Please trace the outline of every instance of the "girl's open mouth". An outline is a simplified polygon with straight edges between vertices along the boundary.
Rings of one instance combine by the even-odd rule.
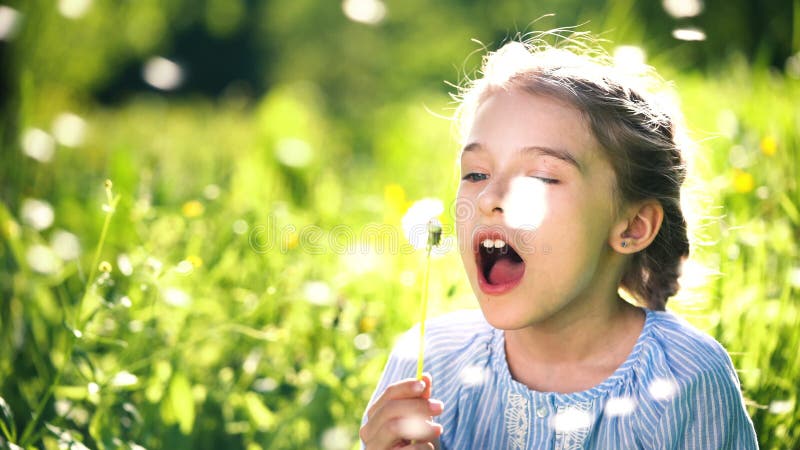
[[[525,272],[525,263],[521,257],[500,231],[488,231],[476,233],[474,245],[479,286],[482,291],[487,294],[498,295],[509,291],[519,284]]]

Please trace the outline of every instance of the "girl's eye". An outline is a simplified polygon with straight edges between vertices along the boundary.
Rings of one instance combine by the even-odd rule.
[[[471,172],[473,173],[469,173],[462,178],[464,180],[472,182],[476,182],[485,180],[489,177],[488,176],[487,174],[481,173]]]
[[[559,180],[550,178],[540,177],[533,177],[540,180],[546,184],[558,184],[559,182]]]

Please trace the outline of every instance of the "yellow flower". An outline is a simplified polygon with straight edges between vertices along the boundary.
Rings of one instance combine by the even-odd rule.
[[[299,234],[295,231],[290,231],[284,238],[285,249],[293,249],[297,247],[299,243]]]
[[[99,270],[102,272],[107,273],[111,272],[112,268],[111,264],[107,261],[103,261],[99,263]]]
[[[194,268],[198,268],[202,266],[203,262],[203,261],[199,256],[195,255],[190,255],[186,257],[186,259]]]
[[[765,136],[761,141],[760,146],[762,153],[767,156],[773,156],[777,151],[777,142],[773,137],[769,136]]]
[[[384,222],[387,223],[393,223],[400,217],[407,207],[406,195],[403,187],[397,184],[387,184],[384,189],[384,203],[385,207]]]
[[[188,218],[192,218],[197,217],[203,214],[204,210],[203,204],[196,200],[192,200],[183,204],[182,208],[182,212],[184,216]]]
[[[734,169],[733,174],[733,187],[735,191],[741,193],[745,193],[749,192],[753,190],[755,184],[753,176],[751,174],[740,169]]]

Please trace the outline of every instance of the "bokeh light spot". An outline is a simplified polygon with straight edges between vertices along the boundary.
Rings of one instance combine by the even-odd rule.
[[[342,8],[346,17],[353,21],[370,25],[375,25],[381,22],[386,17],[386,6],[381,0],[344,0],[342,4]]]
[[[44,274],[54,274],[61,270],[62,262],[51,248],[43,245],[35,244],[28,248],[26,255],[26,259],[30,267],[35,271]]]
[[[277,142],[275,149],[275,153],[277,160],[286,166],[300,168],[308,166],[313,159],[314,155],[313,150],[309,144],[303,140],[295,138],[284,138]]]
[[[21,207],[21,215],[22,221],[38,231],[44,230],[51,226],[54,220],[54,210],[48,202],[36,199],[29,198],[24,200]]]
[[[77,19],[85,15],[91,5],[92,0],[58,0],[58,11],[65,17],[71,19]]]
[[[702,41],[706,39],[706,33],[699,28],[689,27],[687,28],[680,28],[673,30],[672,35],[675,39],[686,41]]]
[[[328,305],[332,303],[333,299],[333,292],[329,285],[323,281],[309,281],[304,284],[303,289],[303,293],[305,300],[314,305]]]
[[[180,65],[168,59],[161,57],[152,57],[144,64],[142,75],[145,81],[150,85],[158,89],[166,91],[174,90],[180,86],[183,81],[184,75],[183,70]]]
[[[68,147],[78,147],[83,143],[86,129],[86,124],[85,120],[73,113],[66,112],[57,116],[53,123],[53,134],[56,140],[61,144]]]
[[[41,129],[32,128],[25,131],[22,137],[22,151],[28,156],[40,162],[49,162],[53,157],[55,146],[55,141],[50,135]]]
[[[78,238],[74,234],[61,230],[56,230],[51,237],[51,246],[58,257],[66,261],[77,259],[80,256],[81,250],[80,244]]]
[[[16,10],[5,5],[0,5],[0,41],[9,41],[14,38],[18,29],[21,17],[21,14]]]
[[[683,18],[694,17],[698,15],[702,12],[704,6],[702,0],[663,0],[662,4],[665,11],[671,16],[675,18]]]
[[[179,307],[188,307],[191,303],[191,298],[188,293],[180,289],[171,287],[165,289],[163,295],[165,302],[172,306]]]
[[[323,450],[346,450],[351,448],[353,444],[352,438],[353,433],[349,431],[343,426],[334,426],[324,431],[321,438],[321,442]]]

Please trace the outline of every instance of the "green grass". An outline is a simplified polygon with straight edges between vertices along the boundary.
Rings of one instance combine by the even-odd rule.
[[[201,101],[166,103],[156,98],[135,100],[119,109],[90,108],[79,111],[89,124],[86,143],[78,148],[58,147],[51,163],[38,163],[15,150],[14,171],[5,182],[18,196],[0,209],[3,302],[0,308],[0,395],[9,406],[0,415],[5,438],[29,448],[53,448],[72,439],[93,448],[254,449],[355,448],[360,417],[395,337],[417,319],[423,254],[390,250],[404,243],[398,221],[411,201],[431,195],[450,203],[456,183],[451,125],[424,110],[444,111],[447,99],[430,93],[383,107],[359,138],[329,117],[308,87],[290,85],[275,89],[253,109]],[[671,307],[719,339],[730,352],[738,370],[763,449],[789,449],[798,446],[798,320],[800,201],[797,184],[800,156],[800,82],[735,66],[716,80],[686,75],[675,80],[694,136],[700,141],[690,185],[696,217],[694,263],[711,273],[680,294]],[[456,254],[432,261],[431,315],[473,304]],[[63,261],[49,274],[31,268],[28,253],[37,243],[48,247],[59,229],[77,235],[83,248],[79,260]],[[78,106],[30,91],[23,124],[47,129],[56,113]],[[50,202],[55,216],[53,225],[39,231],[24,222],[19,208],[27,197]],[[280,148],[310,148],[307,166],[289,167],[279,159]],[[98,258],[111,264],[111,272],[98,271],[93,258],[107,217],[111,219]],[[107,177],[120,201],[112,215],[103,210]],[[371,252],[341,252],[335,246],[371,247]],[[378,224],[388,224],[377,237],[368,233]]]

